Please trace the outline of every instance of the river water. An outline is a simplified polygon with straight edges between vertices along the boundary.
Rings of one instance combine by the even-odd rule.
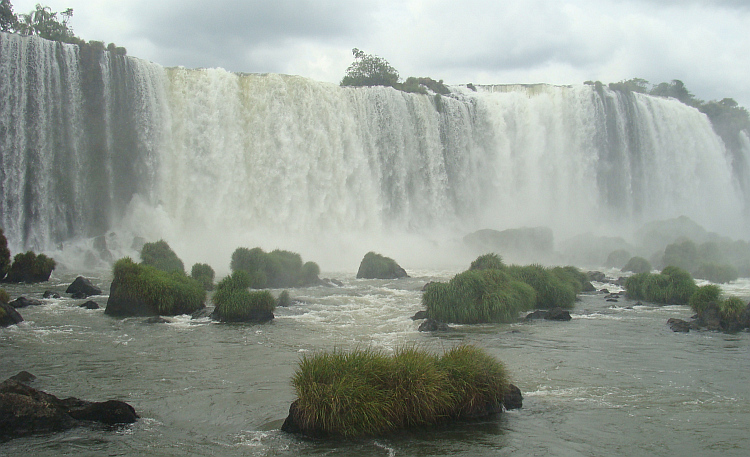
[[[750,335],[706,332],[673,333],[666,324],[668,317],[687,318],[692,314],[687,307],[638,305],[630,301],[607,302],[601,293],[580,296],[571,321],[462,326],[443,334],[420,333],[410,317],[420,309],[421,289],[427,281],[446,280],[459,271],[410,271],[412,278],[392,281],[354,279],[354,272],[327,273],[345,283],[340,288],[291,289],[291,296],[300,303],[276,310],[276,320],[266,325],[221,324],[179,315],[165,324],[146,324],[143,318],[115,319],[103,314],[106,296],[92,297],[103,309],[87,310],[77,307],[82,301],[65,298],[44,300],[46,305],[19,310],[27,321],[0,331],[0,380],[27,369],[38,377],[33,386],[61,397],[73,396],[90,400],[121,399],[133,405],[141,417],[136,424],[114,429],[81,427],[62,433],[21,438],[0,444],[0,456],[113,455],[208,455],[421,456],[444,455],[477,456],[750,456]],[[399,434],[394,436],[347,441],[314,441],[287,434],[278,430],[295,396],[290,381],[301,355],[311,351],[372,346],[388,350],[410,343],[439,352],[459,342],[478,345],[506,364],[512,379],[524,393],[524,407],[491,419]],[[74,277],[53,276],[50,283],[7,287],[12,297],[23,294],[39,299],[46,288],[62,293]],[[750,280],[741,280],[725,288],[748,299]],[[108,292],[109,276],[105,273],[92,280]]]

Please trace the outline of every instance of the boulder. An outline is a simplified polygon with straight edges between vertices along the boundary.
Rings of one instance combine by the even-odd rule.
[[[442,322],[437,321],[433,319],[428,318],[423,322],[421,323],[418,329],[421,332],[445,331],[449,331],[450,327],[446,324]]]
[[[6,327],[20,323],[24,320],[14,307],[8,304],[0,303],[0,327]]]
[[[374,252],[368,252],[364,257],[360,264],[356,277],[359,279],[396,279],[409,277],[405,270],[394,260],[391,258],[383,256]]]
[[[93,301],[89,300],[84,303],[79,305],[79,307],[91,310],[101,309],[100,308],[99,304]]]
[[[546,319],[548,314],[548,311],[542,310],[535,310],[527,315],[525,319],[527,320],[542,319]]]
[[[506,410],[518,409],[522,408],[522,404],[523,398],[522,394],[520,390],[516,385],[510,384],[508,389],[504,395],[502,402]]]
[[[604,282],[606,282],[606,276],[603,272],[597,271],[589,271],[587,274],[589,281]]]
[[[73,294],[85,294],[85,296],[80,298],[86,298],[87,296],[98,295],[102,295],[102,290],[96,286],[88,279],[81,276],[78,276],[68,287],[66,290],[66,293]]]
[[[52,298],[53,299],[60,299],[61,297],[62,296],[58,293],[48,290],[46,290],[43,294],[43,298],[48,299]]]
[[[564,321],[570,321],[572,318],[569,311],[565,310],[561,308],[557,307],[557,308],[550,309],[546,318],[547,320]]]
[[[689,332],[691,328],[697,328],[694,323],[689,322],[681,319],[674,318],[670,318],[667,322],[670,328],[674,332],[685,332],[685,333]]]
[[[30,306],[36,306],[45,304],[40,300],[28,298],[22,296],[8,303],[11,307],[18,309]]]
[[[415,315],[410,318],[413,320],[419,320],[426,319],[428,318],[428,314],[426,310],[419,310]]]
[[[55,396],[35,389],[15,379],[29,379],[28,373],[23,372],[0,384],[0,441],[37,433],[46,433],[67,430],[88,421],[98,422],[110,425],[136,422],[138,416],[132,406],[124,402],[113,400],[102,402],[93,402],[72,398],[61,400]]]

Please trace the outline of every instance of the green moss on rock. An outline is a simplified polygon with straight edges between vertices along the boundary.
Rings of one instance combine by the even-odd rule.
[[[404,269],[400,267],[396,261],[391,258],[381,255],[371,251],[366,254],[360,264],[357,275],[357,279],[395,279],[409,277]]]
[[[218,320],[225,322],[265,322],[274,318],[273,311],[276,305],[276,300],[269,291],[250,291],[249,288],[252,282],[250,275],[245,270],[238,270],[220,281],[212,298],[215,305],[213,317]]]

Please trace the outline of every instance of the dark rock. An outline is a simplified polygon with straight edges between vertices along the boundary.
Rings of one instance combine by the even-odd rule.
[[[628,278],[626,277],[620,277],[615,281],[613,283],[622,287],[624,287],[626,282]]]
[[[591,282],[587,281],[585,281],[582,285],[582,292],[594,292],[597,290],[596,289]]]
[[[26,371],[22,371],[17,374],[9,378],[9,380],[12,380],[22,384],[28,384],[36,379],[36,376]]]
[[[265,323],[272,321],[275,317],[273,313],[274,312],[258,310],[254,310],[246,316],[240,319],[236,319],[228,320],[216,314],[216,312],[211,313],[211,318],[223,322],[233,322],[237,323],[240,322],[260,324]]]
[[[569,311],[563,309],[558,307],[549,310],[548,314],[546,318],[547,320],[564,321],[570,321],[572,318]]]
[[[428,314],[426,310],[419,310],[415,315],[410,318],[413,320],[419,320],[426,319],[428,318]]]
[[[91,310],[101,309],[100,308],[99,304],[91,300],[79,305],[79,307],[84,308]]]
[[[76,299],[84,299],[88,297],[88,295],[82,292],[78,292],[71,294],[71,298]]]
[[[338,287],[343,287],[344,283],[342,281],[335,279],[329,278],[325,278],[321,280],[326,283],[328,285],[332,285]]]
[[[145,324],[154,324],[169,323],[170,321],[160,316],[153,316],[155,317],[151,317],[144,321]]]
[[[614,298],[609,298],[605,300],[608,302],[618,302],[618,299]]]
[[[46,290],[43,294],[43,298],[48,299],[52,298],[53,299],[60,299],[61,297],[62,296],[58,293],[48,290]]]
[[[606,298],[604,299],[618,299],[620,298],[620,294],[618,293],[610,293],[604,297]]]
[[[430,285],[434,283],[436,283],[436,281],[430,281],[423,286],[421,290],[423,292],[425,292]]]
[[[516,385],[510,384],[508,389],[505,393],[502,401],[505,409],[509,410],[518,409],[522,408],[522,404],[523,398],[522,394],[520,390]]]
[[[535,310],[535,311],[528,314],[525,319],[527,320],[542,319],[546,319],[548,314],[548,312],[544,310]]]
[[[18,311],[14,307],[9,304],[0,303],[0,327],[6,327],[20,323],[24,320]]]
[[[608,289],[604,288],[600,290],[600,292],[606,294],[610,294],[610,291]]]
[[[210,318],[211,316],[211,311],[208,310],[208,308],[204,307],[200,309],[191,314],[191,319]]]
[[[100,295],[102,294],[102,290],[96,286],[88,279],[81,276],[78,276],[68,287],[65,292],[73,295],[81,293],[85,294],[85,296]]]
[[[39,306],[45,303],[40,300],[27,298],[22,296],[8,303],[12,307],[17,309],[26,307],[31,306]]]
[[[604,282],[606,281],[606,275],[603,273],[599,271],[589,271],[587,274],[589,281]]]
[[[685,333],[689,332],[692,327],[693,329],[693,324],[684,320],[675,318],[670,318],[667,322],[673,332],[685,332]]]
[[[360,264],[356,277],[358,279],[390,279],[409,278],[408,274],[396,261],[391,258],[383,256],[374,252],[368,252],[364,257]]]
[[[67,430],[80,424],[80,421],[94,421],[109,424],[132,423],[136,421],[138,417],[133,408],[126,403],[112,400],[99,403],[94,403],[74,398],[61,400],[55,396],[35,389],[12,378],[0,383],[0,440],[4,441],[10,439],[36,433],[43,433]],[[13,378],[24,377],[23,372]]]
[[[450,327],[446,324],[442,322],[437,321],[433,319],[428,318],[423,322],[421,323],[418,329],[421,332],[445,331],[449,331]]]

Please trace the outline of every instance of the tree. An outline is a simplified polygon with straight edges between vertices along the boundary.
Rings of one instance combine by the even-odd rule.
[[[62,12],[53,12],[50,7],[44,6],[37,4],[35,10],[27,14],[20,14],[17,30],[21,35],[35,35],[49,40],[60,41],[68,43],[81,44],[82,40],[74,35],[73,30],[68,24],[73,14],[73,8],[68,8]]]
[[[689,92],[682,81],[676,79],[668,83],[664,82],[657,85],[651,89],[650,94],[659,96],[672,97],[687,105],[695,107],[700,106],[703,102],[695,98],[693,94]]]
[[[18,25],[18,21],[16,16],[13,11],[13,8],[9,0],[0,0],[0,31],[5,32],[11,32],[15,31]]]
[[[398,84],[399,76],[397,70],[390,65],[385,59],[374,55],[366,54],[357,48],[353,48],[352,52],[355,59],[353,63],[347,68],[346,74],[341,82],[341,86],[389,86],[393,87]]]

